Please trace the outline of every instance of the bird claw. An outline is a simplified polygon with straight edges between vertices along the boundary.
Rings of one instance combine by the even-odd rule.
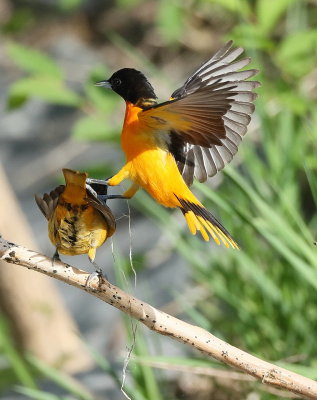
[[[87,288],[89,287],[92,280],[94,280],[97,276],[98,280],[98,287],[94,290],[98,290],[103,282],[104,279],[108,280],[107,275],[102,273],[104,272],[102,270],[96,263],[92,262],[96,269],[95,272],[91,273],[88,277],[85,284],[85,288]]]
[[[107,194],[108,184],[108,180],[109,178],[105,180],[102,179],[88,178],[86,180],[86,185],[98,192],[103,191],[104,193],[102,194]]]
[[[85,284],[85,288],[89,288],[92,281],[97,277],[98,279],[98,290],[102,282],[102,278],[103,278],[102,272],[98,271],[94,271],[96,272],[90,273],[88,277]]]
[[[110,178],[106,179],[106,180],[90,178],[86,178],[86,189],[90,192],[96,197],[100,200],[105,203],[109,199],[126,199],[126,197],[121,195],[109,195],[107,194],[108,188],[108,181]]]
[[[52,257],[52,267],[53,267],[55,262],[61,262],[61,261],[57,248],[53,256]]]
[[[126,199],[128,198],[122,195],[97,195],[98,199],[103,200],[101,201],[105,202],[110,199]]]

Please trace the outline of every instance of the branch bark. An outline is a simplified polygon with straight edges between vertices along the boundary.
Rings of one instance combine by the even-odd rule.
[[[83,290],[113,306],[140,321],[150,329],[160,334],[165,335],[199,350],[203,353],[259,379],[265,384],[272,385],[311,399],[317,399],[317,382],[305,377],[255,357],[240,349],[230,345],[203,329],[185,322],[163,312],[123,291],[110,283],[103,278],[91,280],[87,286],[86,285],[89,274],[70,265],[62,262],[56,262],[52,266],[52,260],[44,255],[7,241],[0,237],[0,258],[12,264],[17,264],[50,276]]]

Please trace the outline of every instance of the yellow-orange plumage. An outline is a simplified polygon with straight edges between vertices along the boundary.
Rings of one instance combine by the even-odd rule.
[[[74,255],[87,254],[91,262],[95,260],[96,249],[102,245],[115,231],[115,220],[109,208],[104,204],[91,192],[87,191],[86,184],[87,174],[67,169],[63,169],[66,184],[59,187],[54,190],[49,194],[45,194],[42,199],[36,195],[36,202],[45,216],[48,220],[48,232],[50,240],[56,247],[57,252],[66,255]]]
[[[166,146],[164,147],[160,142],[160,138],[151,134],[152,127],[148,127],[144,124],[139,122],[139,114],[142,110],[128,102],[126,108],[126,114],[121,139],[122,147],[126,155],[127,161],[124,167],[114,176],[108,182],[109,185],[117,185],[124,179],[129,178],[135,183],[143,188],[154,198],[161,204],[167,207],[181,207],[176,195],[188,200],[199,203],[189,189],[180,174],[174,158]]]
[[[257,96],[252,90],[259,86],[259,82],[247,80],[258,72],[254,70],[240,70],[251,62],[249,58],[236,61],[237,57],[243,52],[243,48],[232,48],[232,42],[229,42],[188,78],[183,86],[175,91],[168,102],[156,104],[156,96],[152,86],[141,72],[128,68],[121,69],[113,74],[109,80],[102,81],[97,84],[112,89],[126,100],[126,110],[121,139],[121,144],[126,156],[126,163],[120,171],[106,182],[111,186],[119,185],[124,179],[131,179],[133,183],[123,196],[132,197],[139,187],[143,188],[159,203],[166,207],[179,208],[183,213],[191,233],[195,235],[198,230],[206,242],[211,236],[217,244],[223,243],[226,247],[239,248],[227,231],[199,201],[189,189],[195,176],[202,183],[209,176],[213,176],[232,160],[247,129],[254,107],[252,103]]]
[[[151,131],[154,127],[139,121],[139,116],[142,109],[127,102],[125,118],[121,138],[121,145],[126,155],[127,161],[123,168],[107,182],[111,186],[118,185],[124,179],[131,179],[135,185],[143,188],[159,203],[166,207],[177,208],[175,207],[183,208],[179,198],[196,205],[205,210],[203,206],[190,190],[183,179],[179,171],[173,155],[169,152],[167,147],[162,144],[159,136],[151,135]],[[237,244],[229,237],[218,228],[218,229],[209,221],[205,220],[202,216],[198,216],[192,211],[187,211],[184,214],[190,230],[193,235],[199,230],[204,240],[208,241],[210,235],[218,245],[221,241],[229,248],[228,242],[234,248],[238,248]]]

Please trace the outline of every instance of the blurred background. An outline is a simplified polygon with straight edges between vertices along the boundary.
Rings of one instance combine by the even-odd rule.
[[[112,282],[154,306],[204,328],[233,345],[311,378],[317,379],[317,351],[315,335],[317,327],[317,249],[313,244],[316,239],[317,163],[317,0],[114,0],[110,1],[84,0],[0,0],[1,41],[0,46],[0,117],[1,193],[0,232],[8,239],[39,250],[50,257],[55,252],[47,236],[47,224],[34,202],[34,195],[49,191],[62,182],[61,168],[66,167],[87,171],[92,177],[107,178],[118,170],[124,161],[119,142],[125,103],[113,93],[94,86],[94,82],[108,77],[119,68],[132,67],[143,71],[153,85],[160,100],[164,101],[204,61],[228,40],[232,40],[252,57],[252,67],[261,70],[256,79],[262,82],[252,121],[238,154],[229,166],[206,184],[194,184],[194,191],[208,209],[216,215],[241,246],[241,251],[230,251],[190,235],[181,214],[159,206],[142,191],[130,201],[113,200],[108,202],[117,219],[118,232],[97,251],[97,261]],[[0,399],[122,399],[121,385],[124,360],[132,343],[135,323],[111,307],[72,287],[54,282],[51,298],[58,318],[65,314],[66,322],[58,334],[54,323],[47,333],[47,324],[39,325],[21,305],[27,301],[11,293],[19,284],[17,275],[13,275],[8,289],[1,287],[0,306]],[[274,399],[293,396],[249,379],[181,344],[147,331],[138,324],[124,389],[132,400]],[[56,359],[44,356],[53,347],[55,354],[64,354],[60,346],[76,342],[73,356],[83,355],[84,361],[67,368],[63,356]],[[84,269],[91,268],[86,256],[61,259]],[[34,280],[22,280],[24,287],[34,284],[33,292],[41,292],[42,283],[35,285]],[[32,349],[21,322],[25,317],[29,339],[39,335]],[[9,313],[8,298],[16,300],[16,317]],[[45,337],[46,341],[40,351],[38,343]],[[111,191],[118,194],[124,190],[123,186]],[[41,307],[42,314],[50,315],[46,308]],[[69,330],[74,337],[66,342]]]

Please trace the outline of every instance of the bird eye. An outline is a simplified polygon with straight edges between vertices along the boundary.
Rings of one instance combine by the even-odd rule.
[[[121,80],[119,78],[115,78],[113,81],[113,85],[115,86],[119,86],[121,84]]]

